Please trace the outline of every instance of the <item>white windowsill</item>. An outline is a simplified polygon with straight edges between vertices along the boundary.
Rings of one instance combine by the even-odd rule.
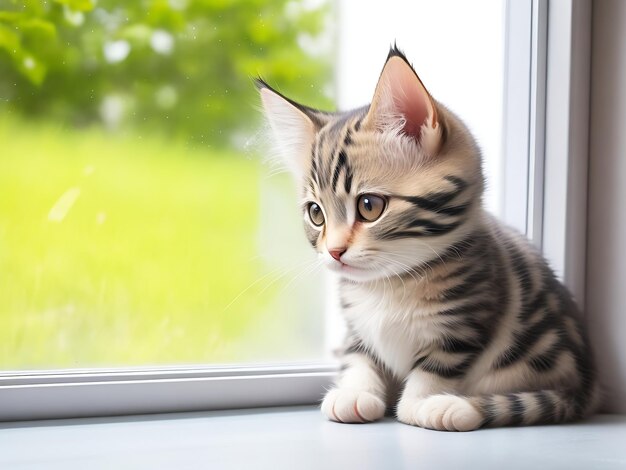
[[[326,421],[315,407],[288,407],[284,408],[221,411],[162,415],[9,423],[0,424],[0,468],[82,469],[87,468],[168,468],[343,469],[449,468],[462,469],[592,468],[597,469],[625,468],[626,460],[626,415],[601,415],[581,424],[483,430],[470,433],[450,433],[431,431],[400,424],[391,419],[365,425],[342,425]]]
[[[335,377],[338,365],[331,362],[316,364],[297,364],[254,366],[140,368],[134,369],[43,371],[0,373],[0,421],[11,421],[161,413],[315,404],[319,402]]]

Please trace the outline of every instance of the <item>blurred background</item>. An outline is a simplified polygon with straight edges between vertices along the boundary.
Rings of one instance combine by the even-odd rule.
[[[197,0],[148,0],[128,2],[109,0],[0,0],[0,319],[0,369],[16,369],[305,359],[322,355],[320,291],[313,288],[311,253],[303,242],[296,199],[286,175],[272,176],[258,155],[258,96],[250,78],[260,75],[311,105],[329,108],[333,103],[332,72],[333,13],[326,2]]]
[[[0,370],[187,364],[283,362],[323,359],[341,340],[341,326],[331,285],[323,276],[302,233],[297,194],[289,177],[262,163],[265,146],[258,96],[250,78],[259,75],[297,101],[327,110],[353,108],[369,102],[390,44],[397,40],[434,96],[464,118],[482,146],[488,182],[487,206],[498,213],[500,197],[504,0],[386,1],[386,8],[356,0],[23,0],[0,0]]]

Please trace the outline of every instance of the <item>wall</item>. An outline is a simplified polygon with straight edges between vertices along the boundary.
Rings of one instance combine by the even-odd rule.
[[[596,0],[593,4],[591,113],[588,209],[586,310],[606,396],[604,407],[606,411],[626,412],[626,2],[622,0]]]

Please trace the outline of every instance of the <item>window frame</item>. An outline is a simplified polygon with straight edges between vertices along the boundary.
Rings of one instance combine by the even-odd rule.
[[[586,181],[588,146],[591,0],[506,0],[506,43],[503,134],[504,170],[503,212],[504,220],[526,233],[545,254],[579,300],[583,301],[585,265]],[[0,421],[172,412],[308,404],[318,403],[336,375],[337,363],[274,365],[159,367],[4,372],[0,374]]]
[[[557,275],[568,287],[583,309],[585,300],[587,179],[589,151],[590,77],[591,65],[591,0],[507,0],[506,19],[507,42],[505,63],[504,146],[504,192],[503,219],[526,235],[542,251]]]
[[[545,158],[543,183],[542,250],[557,274],[565,282],[584,311],[585,301],[587,198],[589,147],[591,65],[591,40],[592,6],[591,0],[550,0],[547,10],[548,35],[547,40],[547,59],[545,121]]]
[[[95,369],[13,372],[0,374],[0,421],[30,420],[176,412],[312,404],[321,400],[323,391],[329,387],[338,367],[331,364],[303,364],[263,365],[188,367],[170,367],[122,369]]]

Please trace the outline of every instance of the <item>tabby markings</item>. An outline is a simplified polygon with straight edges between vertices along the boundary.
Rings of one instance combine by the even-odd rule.
[[[430,218],[424,218],[422,214],[417,216],[414,212],[409,210],[400,215],[399,219],[408,221],[382,231],[378,237],[384,240],[391,240],[415,237],[430,237],[443,235],[452,231],[461,225],[463,221],[459,217],[465,214],[470,205],[466,202],[453,205],[454,200],[462,194],[469,186],[464,180],[455,176],[449,175],[443,178],[454,185],[454,189],[450,191],[435,192],[421,196],[390,195],[393,197],[408,202],[420,210],[432,213],[434,216],[455,217],[460,219],[453,221],[440,222]]]
[[[311,173],[310,180],[316,182],[320,189],[323,190],[330,186],[333,193],[337,193],[337,187],[342,171],[344,175],[344,188],[347,194],[350,192],[352,185],[353,173],[348,160],[347,149],[352,144],[352,131],[348,128],[345,136],[341,144],[331,153],[332,157],[328,159],[327,165],[324,164],[324,160],[322,153],[324,150],[324,143],[327,136],[333,129],[322,131],[318,134],[317,140],[312,153],[311,164]],[[337,155],[336,160],[333,155]]]

